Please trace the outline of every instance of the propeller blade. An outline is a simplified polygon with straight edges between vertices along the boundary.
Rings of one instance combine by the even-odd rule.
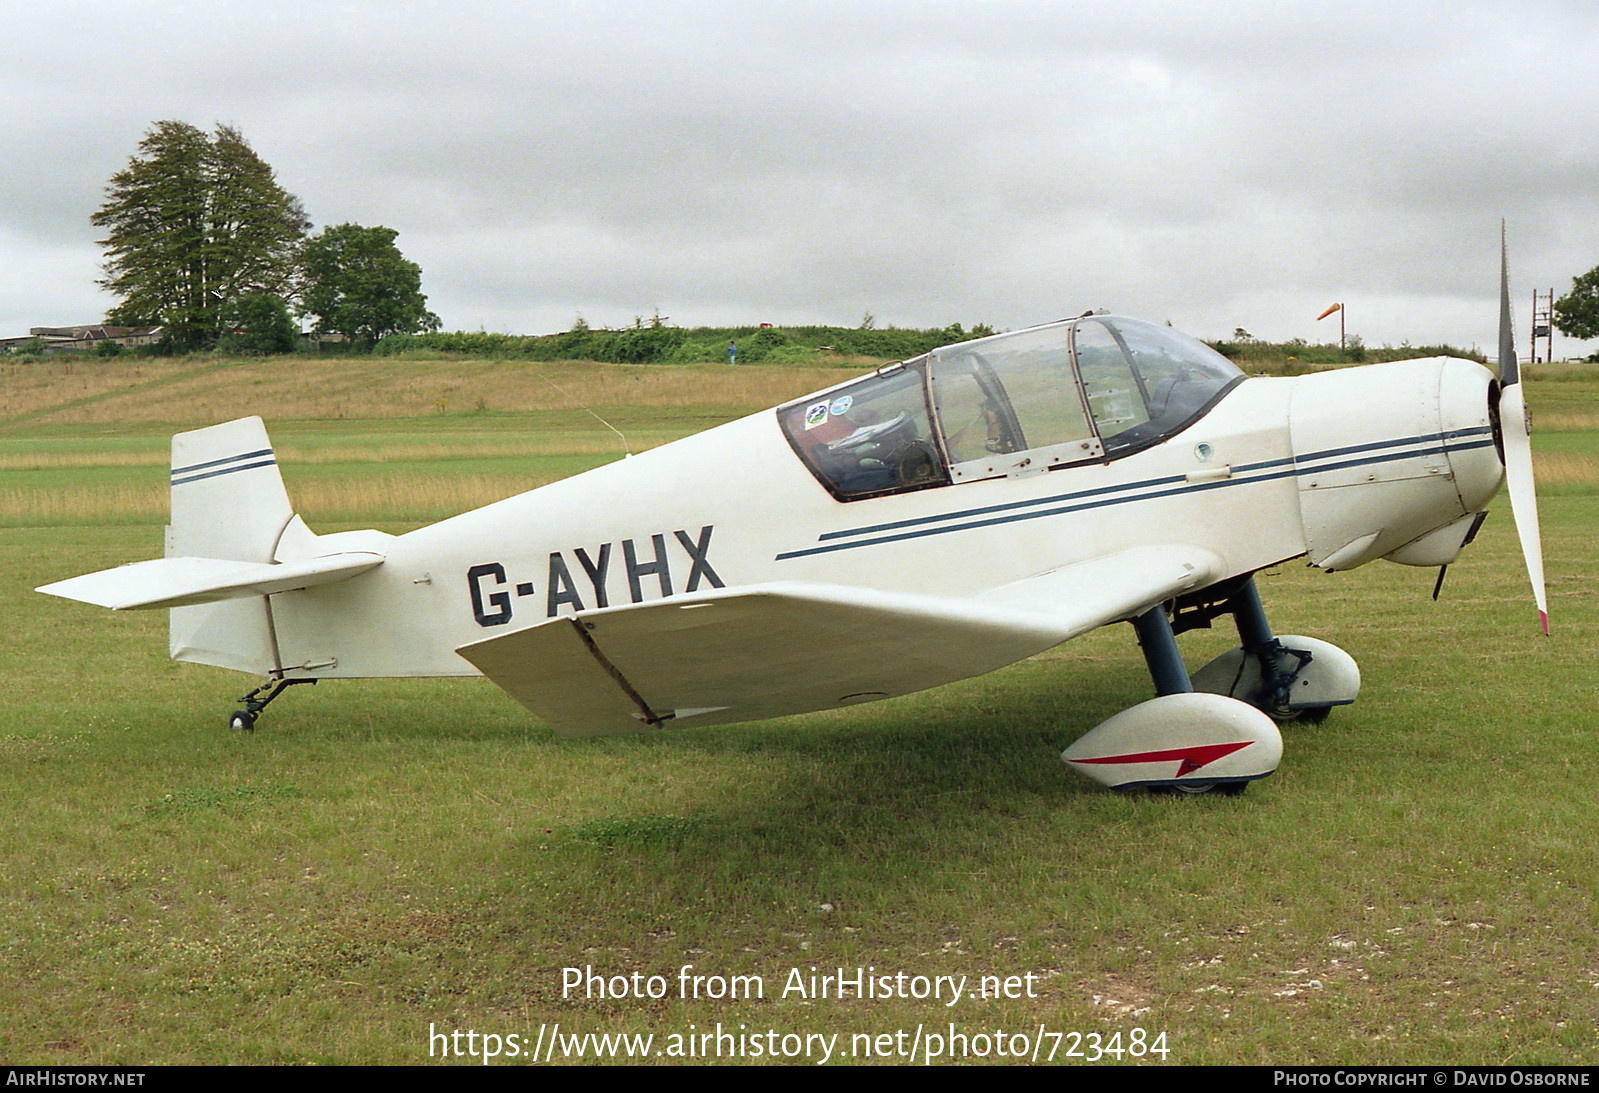
[[[1499,378],[1501,385],[1507,388],[1520,382],[1519,366],[1514,346],[1508,272],[1508,253],[1504,221],[1501,225],[1501,283],[1498,352]]]
[[[1499,372],[1501,392],[1498,410],[1506,478],[1514,522],[1516,526],[1543,633],[1549,634],[1541,544],[1534,484],[1529,424],[1526,411],[1524,390],[1514,347],[1509,290],[1507,246],[1503,221],[1501,227],[1501,287],[1499,341]]]
[[[1522,384],[1518,383],[1502,390],[1499,407],[1506,476],[1512,511],[1537,608],[1542,632],[1547,636],[1549,631],[1540,535],[1533,475],[1531,446]]]

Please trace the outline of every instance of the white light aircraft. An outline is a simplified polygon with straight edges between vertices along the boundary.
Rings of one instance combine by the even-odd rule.
[[[291,509],[261,419],[245,419],[174,436],[165,557],[57,582],[39,590],[115,609],[170,608],[170,655],[267,677],[229,722],[244,730],[287,685],[337,678],[483,675],[567,736],[748,721],[885,699],[990,671],[1108,623],[1132,622],[1157,695],[1088,731],[1062,754],[1067,764],[1107,786],[1233,793],[1278,767],[1281,720],[1315,720],[1356,698],[1361,677],[1352,657],[1324,640],[1272,633],[1252,574],[1298,556],[1329,572],[1378,560],[1445,568],[1470,541],[1506,474],[1545,633],[1547,629],[1523,392],[1510,333],[1508,275],[1502,270],[1499,376],[1466,359],[1429,358],[1284,378],[1249,378],[1205,345],[1162,326],[1100,313],[949,346],[762,413],[399,536],[370,531],[315,535]],[[1235,621],[1240,645],[1190,676],[1174,636],[1226,613]]]

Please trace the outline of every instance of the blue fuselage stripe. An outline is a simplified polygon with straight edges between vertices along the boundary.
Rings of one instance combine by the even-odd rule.
[[[1121,504],[1181,495],[1444,453],[1482,448],[1492,444],[1488,427],[1475,428],[1324,450],[1298,459],[1287,457],[1234,467],[1234,477],[1222,481],[1188,484],[1185,475],[1174,475],[1120,485],[874,525],[820,535],[817,540],[827,544],[778,554],[777,561],[1058,515]],[[1320,462],[1342,456],[1419,445],[1434,445],[1332,462]],[[826,542],[850,537],[852,542]],[[1471,436],[1484,438],[1460,443]]]

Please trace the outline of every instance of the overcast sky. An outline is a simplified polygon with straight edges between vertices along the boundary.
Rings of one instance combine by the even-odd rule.
[[[1216,338],[1240,326],[1265,339],[1337,340],[1336,319],[1314,320],[1334,300],[1369,344],[1443,341],[1490,348],[1495,342],[1499,218],[1508,220],[1518,340],[1524,354],[1533,288],[1561,293],[1599,260],[1599,11],[1593,0],[1339,0],[1139,0],[621,3],[534,1],[0,2],[7,47],[0,69],[0,336],[99,320],[113,301],[95,286],[101,255],[89,218],[151,124],[164,118],[237,127],[319,226],[348,222],[393,227],[445,328],[537,333],[663,314],[679,325],[807,322],[923,326],[962,322],[1015,328],[1103,306]],[[1557,336],[1556,355],[1595,349]]]

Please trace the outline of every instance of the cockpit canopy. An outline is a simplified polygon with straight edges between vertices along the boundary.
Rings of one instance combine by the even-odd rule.
[[[1244,376],[1234,365],[1202,343],[1166,327],[1123,317],[1094,315],[944,347],[922,357],[885,368],[864,379],[780,408],[779,419],[792,445],[825,486],[842,501],[1121,457],[1163,440],[1192,424]]]

